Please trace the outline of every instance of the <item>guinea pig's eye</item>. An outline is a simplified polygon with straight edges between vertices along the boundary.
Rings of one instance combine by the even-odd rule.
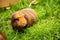
[[[14,21],[19,21],[19,19],[14,19]]]

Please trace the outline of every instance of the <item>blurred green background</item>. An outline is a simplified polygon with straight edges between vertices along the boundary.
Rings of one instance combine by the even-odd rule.
[[[15,5],[10,7],[12,8],[7,10],[6,10],[3,8],[0,9],[0,30],[1,30],[6,34],[7,38],[7,40],[60,40],[60,0],[38,0],[38,3],[34,5],[34,4],[29,7],[33,9],[37,12],[38,19],[36,23],[37,24],[35,24],[30,27],[25,29],[23,33],[21,32],[16,31],[18,30],[13,30],[12,26],[11,25],[11,18],[10,20],[12,13],[13,13],[19,10],[26,8],[28,8],[30,3],[29,0],[28,1],[26,0],[21,1],[23,2],[19,2]]]

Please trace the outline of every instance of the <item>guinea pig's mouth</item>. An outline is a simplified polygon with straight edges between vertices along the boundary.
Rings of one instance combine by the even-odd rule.
[[[27,25],[25,24],[21,25],[19,26],[21,27],[25,27]]]
[[[26,25],[23,25],[24,28]]]

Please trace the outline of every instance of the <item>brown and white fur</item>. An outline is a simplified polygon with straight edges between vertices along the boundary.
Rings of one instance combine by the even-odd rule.
[[[37,21],[37,16],[35,10],[34,10],[30,8],[27,8],[20,10],[14,13],[13,13],[11,22],[14,29],[16,29],[20,30],[26,27],[28,27],[33,24]]]

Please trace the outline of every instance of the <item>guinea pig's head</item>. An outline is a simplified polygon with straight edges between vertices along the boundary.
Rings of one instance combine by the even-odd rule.
[[[15,26],[19,27],[23,27],[27,25],[27,21],[24,14],[15,14],[13,15],[12,16],[12,25]]]

